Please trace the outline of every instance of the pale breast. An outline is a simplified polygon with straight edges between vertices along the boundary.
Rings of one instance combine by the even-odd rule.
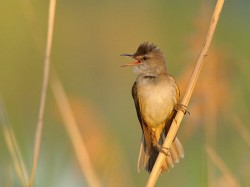
[[[148,82],[145,79],[143,83],[143,81],[140,82],[142,83],[138,85],[138,95],[141,113],[142,116],[144,120],[147,124],[148,125],[152,127],[155,127],[161,124],[165,123],[166,119],[168,118],[177,102],[176,96],[176,92],[175,83],[170,81],[161,81],[156,83],[152,82]]]

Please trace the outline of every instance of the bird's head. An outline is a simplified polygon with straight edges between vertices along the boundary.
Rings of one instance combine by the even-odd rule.
[[[146,42],[140,45],[137,50],[134,54],[123,54],[120,56],[128,56],[136,60],[134,62],[123,65],[122,67],[132,66],[134,71],[137,73],[142,74],[158,74],[166,71],[165,59],[163,54],[161,50],[155,45],[154,44],[150,44]]]

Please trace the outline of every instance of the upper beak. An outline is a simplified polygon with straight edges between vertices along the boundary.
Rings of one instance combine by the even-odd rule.
[[[134,61],[136,62],[132,62],[121,66],[122,67],[130,66],[134,66],[142,64],[142,62],[138,60]],[[128,56],[134,58],[134,55],[132,54],[123,54],[120,56]]]
[[[133,57],[133,54],[122,54],[119,56],[126,56]]]

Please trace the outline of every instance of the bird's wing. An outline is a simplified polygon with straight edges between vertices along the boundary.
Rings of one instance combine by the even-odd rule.
[[[136,110],[138,119],[141,125],[142,130],[143,130],[142,123],[142,116],[140,110],[139,100],[137,92],[137,82],[134,82],[133,86],[132,87],[132,97],[133,97]]]
[[[145,146],[146,144],[147,150],[147,151],[151,152],[151,139],[150,132],[146,124],[145,123],[141,114],[140,103],[140,99],[138,95],[137,87],[137,83],[136,81],[133,85],[132,90],[132,95],[133,97],[136,110],[138,119],[140,123],[145,140],[144,145]]]
[[[143,118],[141,114],[140,103],[140,99],[138,95],[137,89],[137,85],[136,81],[133,85],[132,90],[132,95],[133,97],[136,110],[138,119],[140,123],[142,129],[143,135],[142,133],[142,138],[141,143],[140,150],[138,158],[138,163],[137,167],[139,173],[142,169],[149,167],[148,164],[149,159],[151,154],[152,144],[150,133],[147,126],[144,122]]]
[[[180,96],[180,92],[179,88],[174,79],[171,75],[169,75],[170,81],[172,81],[175,85],[176,92],[177,98],[176,97],[177,101],[177,104],[179,104]]]
[[[174,119],[177,113],[178,112],[174,109],[168,118],[165,123],[165,136],[167,136],[167,134],[172,123],[172,122]],[[169,77],[171,82],[173,82],[175,86],[176,94],[176,104],[179,104],[180,100],[180,92],[178,86],[172,76],[170,75]]]

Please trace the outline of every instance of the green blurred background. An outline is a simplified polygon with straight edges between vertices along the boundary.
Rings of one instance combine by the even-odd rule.
[[[203,44],[216,0],[162,1],[96,1],[62,0],[57,2],[51,62],[61,81],[69,99],[83,138],[87,145],[93,166],[103,186],[145,186],[149,174],[143,171],[139,175],[136,168],[141,136],[141,131],[131,95],[131,88],[136,76],[131,70],[119,67],[131,60],[118,55],[125,53],[133,53],[142,42],[149,41],[159,46],[166,55],[168,71],[174,76],[182,91],[182,97],[188,83],[191,73]],[[184,146],[186,156],[170,172],[159,177],[157,186],[235,186],[229,182],[232,178],[241,186],[250,186],[250,146],[249,142],[250,96],[249,76],[250,64],[250,21],[250,0],[226,0],[203,70],[188,109],[191,115],[186,115],[180,127],[178,135]],[[49,1],[11,0],[2,0],[0,8],[0,91],[8,116],[9,121],[14,131],[27,168],[31,170],[34,137],[39,107],[44,59],[47,34],[47,25]],[[43,136],[35,186],[39,187],[50,186],[56,187],[87,186],[51,91],[49,86],[46,104]],[[16,173],[2,133],[0,137],[0,186],[21,186]],[[217,162],[213,161],[205,148],[209,146],[217,154],[232,174],[229,180]]]

